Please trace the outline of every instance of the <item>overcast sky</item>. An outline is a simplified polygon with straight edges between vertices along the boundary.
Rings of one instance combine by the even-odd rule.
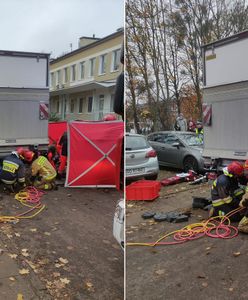
[[[62,53],[70,51],[70,43],[72,43],[72,51],[78,47],[78,39],[82,36],[95,36],[101,38],[113,33],[119,28],[124,26],[124,0],[0,0],[0,50],[9,50],[33,52],[42,52],[51,53],[51,57],[56,57],[61,55]]]

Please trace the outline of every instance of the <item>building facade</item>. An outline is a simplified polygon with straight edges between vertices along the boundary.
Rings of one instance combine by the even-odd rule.
[[[122,28],[114,33],[106,37],[101,39],[85,37],[81,37],[79,41],[79,48],[50,62],[50,114],[57,117],[61,120],[101,120],[107,113],[113,113],[114,96],[116,80],[122,69],[120,61],[120,54],[124,36]]]

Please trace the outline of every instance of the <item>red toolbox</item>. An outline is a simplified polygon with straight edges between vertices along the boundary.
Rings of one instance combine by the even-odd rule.
[[[126,187],[126,200],[139,200],[143,201],[147,200],[150,201],[155,199],[159,197],[159,193],[161,186],[160,182],[158,181],[144,180],[139,180],[139,181],[132,183]]]

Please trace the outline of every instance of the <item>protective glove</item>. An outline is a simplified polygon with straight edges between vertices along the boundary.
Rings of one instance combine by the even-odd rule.
[[[243,195],[242,199],[239,204],[240,207],[248,207],[248,193],[247,193]]]
[[[241,220],[238,225],[238,228],[239,232],[248,233],[248,219],[245,215]]]

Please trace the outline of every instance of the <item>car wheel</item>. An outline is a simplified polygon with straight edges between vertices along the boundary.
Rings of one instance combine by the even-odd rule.
[[[189,157],[186,157],[183,163],[184,171],[187,172],[190,170],[192,170],[196,172],[198,172],[199,168],[197,160],[193,157],[191,156],[187,156]]]
[[[145,176],[145,179],[148,180],[157,180],[158,176],[158,174],[153,175]]]

